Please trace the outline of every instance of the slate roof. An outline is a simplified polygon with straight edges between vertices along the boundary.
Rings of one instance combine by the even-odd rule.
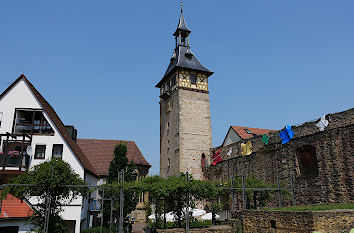
[[[7,196],[2,202],[0,217],[0,219],[13,218],[29,218],[34,212],[26,201],[22,201],[19,199],[10,194],[7,195]],[[1,190],[0,193],[1,195]]]
[[[133,161],[136,164],[144,166],[151,167],[151,166],[147,161],[134,141],[109,140],[97,139],[78,139],[77,142],[80,147],[92,164],[97,171],[100,176],[109,176],[109,170],[110,162],[112,161],[114,149],[117,144],[122,143],[126,143],[127,147],[127,157],[129,162]]]
[[[188,33],[192,32],[191,31],[188,27],[182,13],[181,14],[177,28],[175,34],[174,32],[174,36],[178,35],[178,32],[179,30],[184,31]]]
[[[160,82],[155,86],[159,88],[163,85],[162,84],[167,80],[167,78],[177,67],[190,69],[199,71],[206,72],[208,76],[212,75],[214,73],[208,69],[204,66],[201,63],[198,58],[194,55],[189,46],[182,45],[178,45],[174,50],[174,54],[170,61],[170,63],[163,77]],[[178,36],[179,32],[181,32],[185,38],[191,31],[188,27],[186,22],[183,16],[182,11],[181,13],[177,28],[174,34],[172,35],[177,36]]]
[[[185,46],[178,46],[175,50],[176,58],[172,58],[162,80],[155,86],[159,88],[165,81],[170,73],[177,68],[177,67],[190,69],[205,72],[209,75],[213,74],[213,72],[208,69],[204,66],[202,64],[199,60],[190,49]]]
[[[253,137],[255,135],[247,133],[245,129],[247,129],[252,133],[256,134],[257,135],[261,135],[266,134],[272,131],[277,131],[275,130],[266,129],[256,128],[247,127],[235,126],[231,126],[240,137],[242,139],[248,139]]]
[[[86,170],[93,174],[93,175],[98,176],[96,171],[90,162],[77,144],[71,137],[68,132],[63,123],[55,111],[51,106],[37,90],[26,77],[24,74],[21,74],[20,77],[15,80],[0,96],[0,100],[1,100],[3,96],[15,86],[22,78],[29,87],[35,96],[42,106],[44,111],[46,112],[64,139],[68,144],[71,149],[80,161]]]

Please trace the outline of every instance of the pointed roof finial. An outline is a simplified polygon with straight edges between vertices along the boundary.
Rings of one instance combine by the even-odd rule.
[[[176,32],[172,35],[177,36],[179,31],[182,31],[188,34],[192,31],[188,28],[185,20],[182,13],[183,11],[183,1],[181,0],[181,13],[179,21]]]

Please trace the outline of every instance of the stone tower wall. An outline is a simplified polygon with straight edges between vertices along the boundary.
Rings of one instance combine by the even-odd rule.
[[[180,170],[179,163],[179,147],[178,143],[179,139],[178,130],[178,120],[179,116],[178,103],[178,92],[176,91],[171,94],[171,97],[167,100],[162,100],[160,103],[160,177],[166,178],[171,175],[176,176],[178,175]],[[168,105],[170,105],[170,110],[168,110]],[[168,167],[168,163],[170,164]],[[170,162],[167,161],[170,160]]]
[[[201,73],[194,73],[198,78],[197,85],[193,86],[190,82],[189,71],[181,70],[172,76],[177,75],[178,79],[176,85],[171,88],[170,96],[166,98],[161,98],[160,105],[160,173],[161,177],[166,178],[169,176],[177,176],[182,172],[188,171],[197,179],[203,179],[203,175],[201,165],[201,157],[203,153],[207,156],[212,145],[209,98],[207,82],[207,77]]]
[[[199,92],[180,89],[178,90],[179,116],[179,148],[180,168],[180,172],[184,172],[188,171],[196,179],[203,179],[203,174],[201,166],[201,158],[202,154],[208,155],[209,151],[212,146],[211,127],[210,112],[209,97],[208,93]]]

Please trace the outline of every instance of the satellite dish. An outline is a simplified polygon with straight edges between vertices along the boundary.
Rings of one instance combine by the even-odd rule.
[[[29,145],[26,150],[26,152],[28,155],[32,155],[33,154],[33,150],[31,146]]]

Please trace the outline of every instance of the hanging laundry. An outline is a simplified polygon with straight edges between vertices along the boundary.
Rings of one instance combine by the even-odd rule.
[[[215,165],[220,162],[223,161],[223,160],[220,154],[221,150],[220,148],[212,157],[213,162],[212,165]]]
[[[287,125],[285,129],[279,133],[279,136],[282,140],[282,144],[288,143],[293,137],[295,133],[295,132],[291,130],[291,125]]]
[[[262,142],[266,144],[267,145],[268,145],[269,137],[268,135],[264,134],[262,138]]]
[[[252,152],[252,145],[250,141],[249,140],[246,144],[242,143],[241,144],[241,151],[242,149],[241,154],[243,156],[250,155]]]
[[[318,127],[320,131],[324,131],[324,129],[328,126],[329,122],[330,121],[326,120],[326,116],[324,115],[316,125]]]
[[[228,158],[231,156],[233,149],[231,147],[227,154]]]

